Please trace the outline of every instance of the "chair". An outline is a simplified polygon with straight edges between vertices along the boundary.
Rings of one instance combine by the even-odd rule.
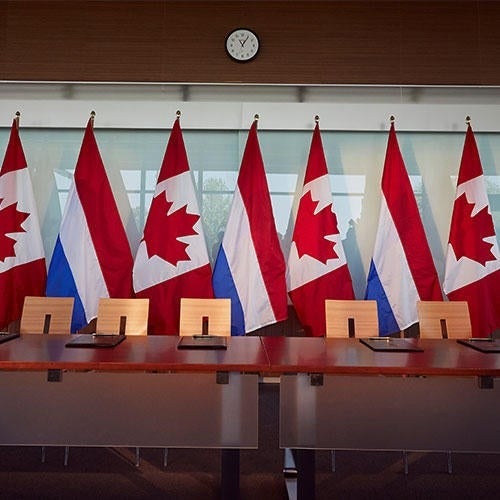
[[[207,318],[208,326],[207,334],[218,336],[231,336],[231,300],[222,298],[215,299],[181,298],[180,309],[180,316],[179,335],[185,335],[202,334],[204,318]]]
[[[417,301],[417,313],[419,321],[420,337],[429,339],[436,338],[464,339],[471,337],[472,332],[468,306],[467,301]]]
[[[149,308],[149,299],[145,298],[99,298],[96,326],[96,334],[117,334],[133,336],[147,335]],[[140,448],[136,447],[136,467],[140,466]]]
[[[54,297],[26,296],[24,301],[19,330],[21,334],[70,334],[74,302],[74,297]],[[64,465],[68,465],[69,453],[69,446],[65,446]],[[41,462],[45,463],[45,447],[42,445],[42,451]]]
[[[377,336],[379,332],[378,319],[377,304],[375,300],[325,300],[326,330],[326,337],[336,338]]]
[[[100,298],[98,305],[96,328],[96,334],[121,334],[133,336],[134,335],[147,335],[149,307],[149,299],[145,298]]]
[[[74,301],[74,297],[48,297],[26,296],[24,302],[20,324],[20,334],[28,333],[41,334],[45,333],[58,334],[70,334]]]

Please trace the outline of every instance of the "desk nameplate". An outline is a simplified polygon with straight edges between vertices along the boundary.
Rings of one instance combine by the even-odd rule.
[[[74,338],[65,344],[65,347],[72,348],[110,348],[116,346],[125,340],[126,336],[124,335],[85,334],[81,334],[74,337]]]
[[[477,339],[461,339],[457,340],[457,343],[471,348],[484,353],[500,353],[500,343],[498,340],[490,338],[481,338]]]
[[[0,343],[3,343],[19,337],[20,337],[20,334],[15,332],[0,332]]]
[[[359,339],[360,342],[374,351],[385,352],[423,352],[423,349],[418,344],[416,339],[395,338],[389,337],[374,337],[370,338],[363,338]]]
[[[195,335],[193,336],[182,336],[179,341],[177,345],[177,349],[227,349],[227,342],[225,337],[208,335]]]

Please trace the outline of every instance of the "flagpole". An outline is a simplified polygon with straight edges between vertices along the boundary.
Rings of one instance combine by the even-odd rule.
[[[92,128],[93,128],[94,124],[94,119],[96,114],[95,111],[91,111],[90,116],[90,120]]]
[[[181,116],[181,112],[182,111],[178,110],[177,109],[176,114],[177,119],[179,119]]]
[[[391,115],[390,118],[390,122],[392,125],[393,123],[394,125],[395,119],[394,115]]]
[[[314,119],[316,124],[318,124],[320,119],[319,115],[315,115]]]
[[[471,120],[470,116],[467,115],[465,121],[466,125],[470,125]]]
[[[20,117],[21,113],[18,111],[16,111],[15,115],[15,119],[14,119],[16,124],[16,128],[19,129]]]

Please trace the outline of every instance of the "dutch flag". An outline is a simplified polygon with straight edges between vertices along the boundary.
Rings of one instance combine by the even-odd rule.
[[[133,261],[130,247],[104,167],[95,138],[93,128],[93,116],[87,125],[73,179],[63,215],[59,233],[50,264],[47,279],[47,296],[75,297],[71,331],[75,332],[96,317],[99,298],[104,297],[128,298],[132,296],[132,269]]]
[[[215,264],[213,274],[213,289],[216,297],[231,299],[231,335],[243,335],[264,326],[287,319],[287,297],[285,271],[285,262],[276,230],[265,172],[257,135],[257,120],[255,120],[250,129],[243,157],[230,213],[222,243]]]
[[[438,278],[416,202],[399,147],[393,122],[391,124],[382,179],[382,194],[378,228],[372,260],[370,266],[365,299],[377,300],[380,335],[386,335],[400,331],[418,322],[416,304],[420,300],[443,300]]]

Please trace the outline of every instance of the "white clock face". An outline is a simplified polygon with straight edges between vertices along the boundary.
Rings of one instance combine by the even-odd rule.
[[[243,62],[249,61],[255,57],[259,49],[259,40],[255,33],[247,29],[238,29],[231,32],[226,39],[226,50],[230,57],[238,61]]]

